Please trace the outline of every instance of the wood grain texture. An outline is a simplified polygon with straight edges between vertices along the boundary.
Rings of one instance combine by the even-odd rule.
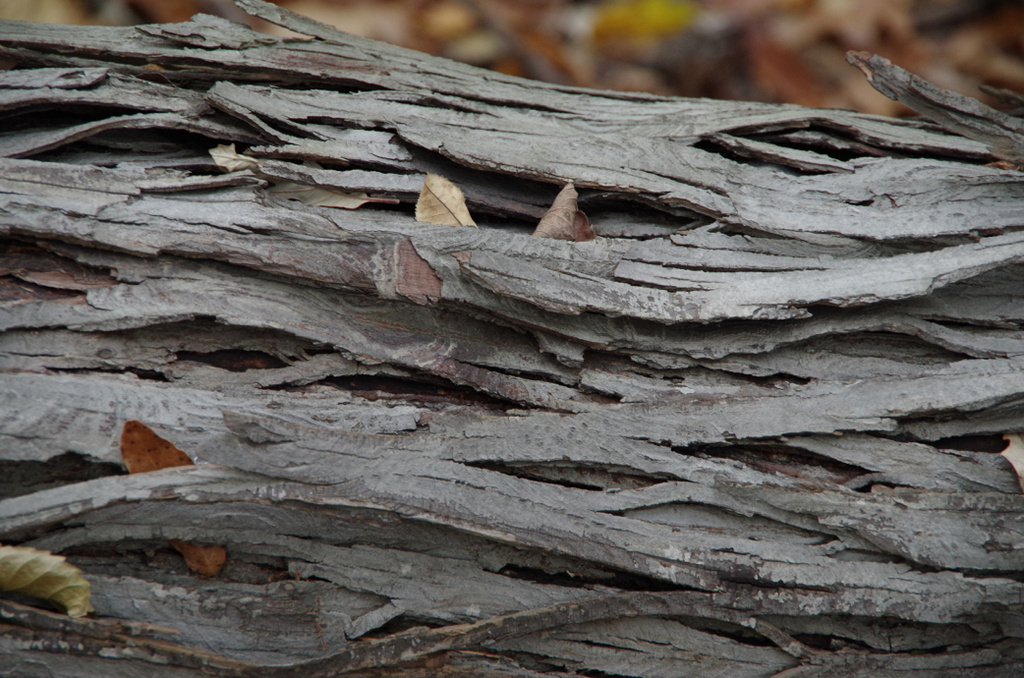
[[[934,91],[885,64],[870,62],[876,81],[913,86],[923,112],[959,110],[986,134],[974,141],[926,120],[892,120],[840,111],[590,91],[522,80],[356,38],[257,0],[237,0],[247,11],[308,37],[282,40],[204,15],[182,24],[116,28],[0,24],[0,57],[18,67],[0,74],[0,522],[0,539],[59,552],[87,573],[98,618],[77,620],[3,600],[2,665],[60,676],[586,676],[1004,676],[1024,671],[1024,499],[1012,466],[999,453],[1004,433],[1024,430],[1024,174],[986,164],[1022,143],[1014,126],[980,122],[970,100]],[[114,469],[122,425],[138,419],[198,461],[193,467],[122,476]],[[425,174],[441,174],[461,187],[479,230],[417,223],[413,208]],[[584,243],[531,237],[530,232],[569,182],[597,237]],[[338,211],[281,199],[269,188],[291,182],[399,201]],[[217,578],[198,578],[168,541],[224,545],[228,559]],[[221,172],[208,150],[229,143],[260,162],[260,171]]]

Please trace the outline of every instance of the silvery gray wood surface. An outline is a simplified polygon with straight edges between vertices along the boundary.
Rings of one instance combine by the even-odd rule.
[[[186,24],[116,28],[0,24],[0,56],[20,66],[0,75],[0,267],[4,294],[0,316],[0,538],[64,553],[90,577],[98,619],[76,621],[6,601],[0,649],[15,665],[67,676],[588,675],[650,676],[999,675],[1024,669],[1024,499],[1011,465],[998,454],[1002,434],[1024,430],[1023,182],[1020,171],[985,164],[1020,146],[1015,124],[870,59],[859,65],[979,142],[933,124],[795,107],[589,91],[519,80],[349,36],[255,0],[238,0],[241,7],[309,37],[281,41],[205,15]],[[186,451],[198,467],[116,476],[122,425],[139,419]],[[411,210],[426,172],[441,173],[462,187],[480,229],[417,224]],[[600,237],[581,243],[531,238],[530,230],[568,180]],[[265,189],[281,180],[400,201],[349,211],[285,201]],[[225,545],[229,561],[216,579],[194,576],[166,542],[172,539]],[[260,171],[220,172],[207,151],[230,142],[260,162]]]

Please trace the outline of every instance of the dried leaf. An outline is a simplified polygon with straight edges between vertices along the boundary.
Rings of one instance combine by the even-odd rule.
[[[283,198],[296,200],[309,205],[347,209],[355,209],[369,202],[388,203],[395,204],[398,200],[383,198],[373,198],[364,193],[347,192],[299,182],[275,182],[267,191]],[[236,153],[234,143],[230,145],[219,145],[209,151],[210,155],[218,166],[228,172],[244,170],[250,170],[261,176],[259,160]],[[322,169],[318,164],[308,161],[303,165],[316,169]]]
[[[207,576],[216,576],[226,561],[227,557],[225,547],[218,545],[204,545],[194,544],[177,540],[171,540],[169,544],[183,556],[188,567],[196,573]]]
[[[69,617],[81,617],[94,611],[90,601],[91,588],[89,582],[82,577],[81,570],[66,562],[64,557],[46,551],[28,547],[0,546],[0,589],[24,595],[47,600],[64,610]]]
[[[628,40],[656,40],[676,34],[692,23],[699,12],[699,4],[688,0],[607,0],[597,9],[594,21],[593,34],[595,41],[602,42]]]
[[[827,104],[828,89],[826,84],[818,73],[806,63],[801,52],[775,39],[767,29],[755,29],[747,36],[745,47],[749,54],[753,79],[757,86],[773,100],[786,101],[812,107],[820,107]]]
[[[135,420],[125,421],[122,433],[121,446],[122,459],[130,473],[144,473],[172,467],[193,465],[192,460],[171,442],[160,437],[142,422]],[[202,575],[215,576],[220,570],[226,560],[226,550],[220,545],[199,545],[173,540],[169,544],[184,556],[186,563],[190,569]]]
[[[355,209],[369,202],[397,203],[399,201],[391,199],[373,198],[364,193],[351,193],[329,189],[322,187],[292,182],[282,182],[273,185],[267,192],[283,198],[297,200],[305,204],[346,209]]]
[[[443,1],[428,4],[415,19],[424,35],[432,40],[449,42],[468,34],[476,29],[478,22],[478,16],[474,8],[456,0],[441,0]]]
[[[542,217],[532,236],[566,240],[578,242],[593,240],[596,236],[589,224],[589,219],[577,206],[577,193],[571,181],[557,195],[550,210]]]
[[[244,170],[257,170],[259,166],[256,159],[237,153],[234,144],[228,145],[219,145],[209,151],[212,158],[217,165],[228,172]]]
[[[1011,464],[1018,475],[1018,480],[1024,492],[1024,435],[1017,433],[1013,434],[1004,434],[1003,439],[1009,442],[1007,446],[1001,453]]]
[[[138,420],[129,420],[124,423],[120,445],[123,462],[130,473],[144,473],[166,468],[193,464],[192,460],[183,452],[170,442],[158,436],[147,426]]]
[[[31,2],[0,2],[0,13],[5,20],[12,20],[71,25],[78,25],[94,23],[86,6],[82,6],[78,3],[70,3],[65,0],[35,0]]]
[[[424,181],[424,185],[417,202],[415,216],[417,221],[434,224],[456,226],[477,226],[469,213],[462,191],[445,177],[434,174],[427,174]]]

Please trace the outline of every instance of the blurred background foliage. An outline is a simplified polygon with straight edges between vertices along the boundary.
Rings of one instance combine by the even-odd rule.
[[[875,92],[860,73],[844,62],[847,49],[875,52],[941,86],[994,103],[977,89],[980,84],[1024,92],[1024,0],[278,0],[277,4],[346,31],[516,75],[563,84],[674,95],[793,103],[811,106],[844,108],[885,115],[909,115],[909,111]],[[199,12],[218,15],[278,35],[286,32],[247,16],[227,0],[0,0],[0,17],[66,24],[126,24],[182,21]]]

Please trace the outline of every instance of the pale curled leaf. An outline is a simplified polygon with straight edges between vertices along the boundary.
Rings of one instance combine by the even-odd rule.
[[[577,193],[572,182],[566,184],[556,197],[550,209],[542,218],[533,232],[533,236],[581,242],[592,240],[596,237],[585,214],[577,207]]]
[[[219,145],[209,151],[212,158],[219,167],[228,172],[244,170],[257,170],[259,166],[256,159],[237,153],[234,143],[229,145]]]
[[[373,198],[364,193],[352,193],[334,190],[321,187],[293,182],[280,182],[269,188],[267,192],[283,198],[296,200],[309,205],[347,209],[355,209],[369,202],[397,203],[397,200]]]
[[[1018,481],[1024,492],[1024,435],[1017,433],[1003,435],[1003,439],[1008,441],[1008,445],[1001,453],[1012,465],[1018,477]]]
[[[28,547],[0,546],[0,589],[50,601],[64,610],[70,617],[81,617],[94,611],[90,601],[91,588],[89,582],[83,578],[80,570],[66,562],[64,557],[46,551]]]
[[[364,193],[347,192],[315,185],[296,182],[274,182],[267,191],[282,198],[295,200],[309,205],[347,209],[355,209],[369,202],[398,203],[397,199],[373,198]],[[237,153],[233,144],[217,146],[209,151],[215,163],[227,172],[249,170],[264,178],[268,178],[260,174],[260,165],[258,160]],[[319,164],[306,160],[303,165],[312,169],[322,169]]]
[[[434,174],[427,174],[424,181],[424,185],[417,202],[415,217],[417,221],[434,224],[456,226],[477,226],[468,211],[462,191],[450,181],[442,176]]]

